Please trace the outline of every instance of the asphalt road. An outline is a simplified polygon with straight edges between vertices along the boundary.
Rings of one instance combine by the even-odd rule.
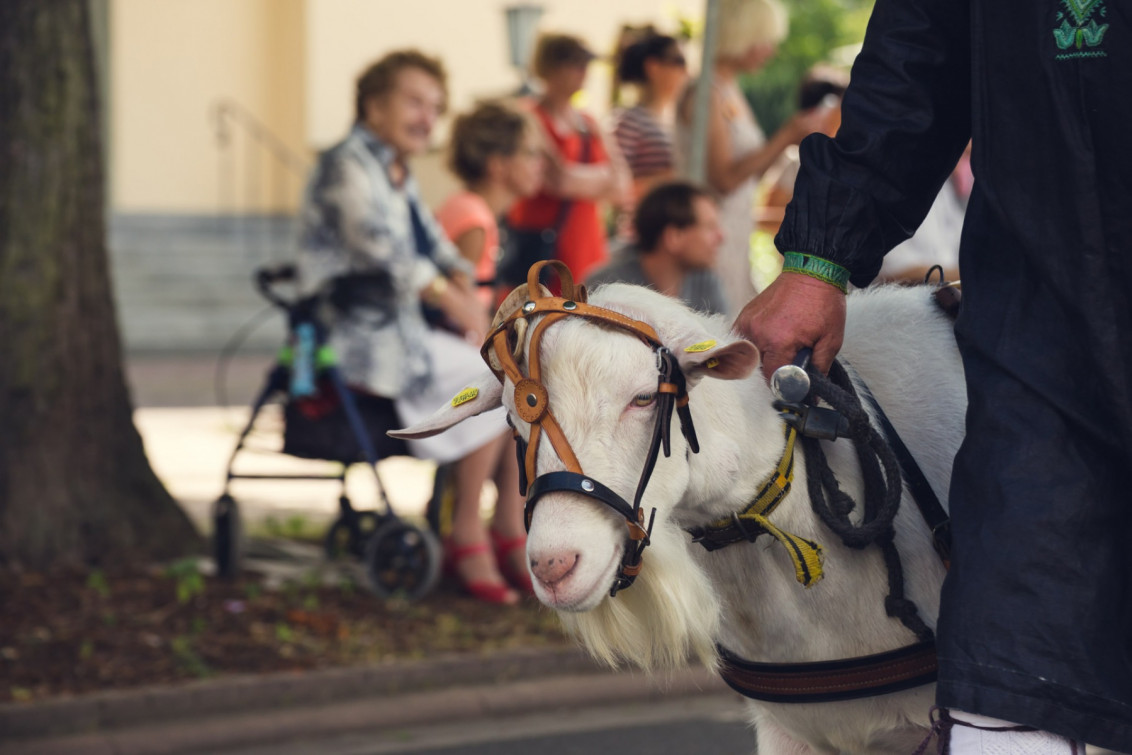
[[[515,716],[483,718],[475,721],[381,730],[306,740],[299,739],[267,746],[216,751],[216,755],[306,755],[313,752],[328,755],[388,755],[399,753],[422,755],[589,755],[612,753],[623,755],[748,755],[755,752],[754,736],[744,719],[743,706],[735,694],[717,694],[690,698],[592,708],[580,708]]]

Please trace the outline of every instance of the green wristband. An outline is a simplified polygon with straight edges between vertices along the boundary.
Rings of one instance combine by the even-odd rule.
[[[850,275],[849,270],[837,264],[816,256],[797,252],[785,252],[782,271],[798,273],[812,277],[834,286],[844,293],[846,293]]]

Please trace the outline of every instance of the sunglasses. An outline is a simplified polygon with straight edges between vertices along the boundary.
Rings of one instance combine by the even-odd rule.
[[[682,53],[677,52],[663,55],[656,58],[663,64],[682,67],[686,67],[687,61],[685,57]]]

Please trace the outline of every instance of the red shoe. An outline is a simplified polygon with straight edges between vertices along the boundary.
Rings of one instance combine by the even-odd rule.
[[[533,584],[526,566],[526,558],[525,547],[527,538],[525,534],[510,538],[504,538],[494,530],[490,531],[496,559],[502,574],[512,585],[528,595],[534,595]],[[515,557],[517,551],[518,565]]]
[[[520,596],[504,582],[495,582],[484,580],[468,581],[459,570],[459,563],[470,557],[483,553],[488,553],[490,549],[487,543],[481,543],[465,546],[456,545],[450,538],[444,544],[444,563],[446,573],[456,578],[463,588],[477,599],[489,603],[503,605],[513,605],[517,603]]]

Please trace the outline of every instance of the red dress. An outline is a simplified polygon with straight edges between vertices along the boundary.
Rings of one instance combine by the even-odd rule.
[[[574,199],[558,237],[556,258],[566,263],[577,281],[582,281],[591,269],[605,262],[608,256],[606,235],[597,201],[582,199]],[[507,216],[511,227],[524,229],[553,227],[563,199],[540,191],[537,195],[516,202]],[[568,163],[581,163],[583,140],[581,132],[575,130],[563,135],[555,129],[552,120],[541,107],[533,108],[558,154]],[[589,154],[586,164],[599,164],[608,162],[608,157],[595,124],[591,118],[583,114],[583,118],[589,129]]]

